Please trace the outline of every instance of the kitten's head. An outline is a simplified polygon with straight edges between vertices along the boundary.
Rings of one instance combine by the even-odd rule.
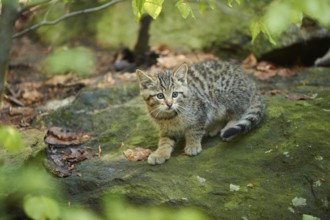
[[[187,96],[187,76],[188,66],[185,64],[183,64],[174,70],[167,70],[153,74],[144,72],[140,70],[136,71],[139,81],[141,94],[147,105],[151,116],[157,119],[169,119],[174,117],[184,110],[183,102],[185,97]]]

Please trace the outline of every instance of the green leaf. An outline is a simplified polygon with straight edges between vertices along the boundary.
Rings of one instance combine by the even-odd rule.
[[[162,9],[162,5],[164,1],[165,0],[145,0],[143,6],[145,11],[154,19],[156,19],[160,13]]]
[[[279,36],[289,28],[289,27],[292,23],[293,17],[297,17],[297,10],[290,4],[280,1],[273,1],[267,8],[265,15],[263,19],[263,22],[271,32],[274,36]]]
[[[175,5],[175,7],[177,7],[183,18],[185,18],[186,19],[190,14],[194,19],[195,17],[193,11],[190,5],[191,4],[189,4],[183,0],[179,0]]]
[[[263,22],[261,19],[256,19],[258,20],[251,21],[250,25],[250,29],[252,36],[252,43],[254,43],[258,35],[259,35],[261,31],[269,41],[271,43],[274,45],[276,45],[276,41],[274,40],[267,27]]]
[[[262,23],[261,30],[267,38],[271,44],[276,45],[276,41],[274,40],[267,27],[263,24]]]
[[[212,10],[214,10],[216,7],[215,0],[210,0],[206,1],[202,0],[199,0],[198,3],[199,10],[202,15],[204,14],[204,13],[208,7]]]
[[[233,7],[232,4],[234,0],[227,0],[227,5],[232,8]],[[238,5],[242,4],[241,3],[241,1],[239,0],[235,0]]]
[[[60,214],[60,209],[58,204],[53,199],[43,196],[30,196],[25,199],[23,205],[25,213],[31,218],[35,220],[50,219],[50,220],[57,219],[59,218]]]
[[[251,21],[250,24],[250,31],[252,35],[252,43],[253,45],[257,37],[261,31],[260,24],[258,20],[253,20],[255,21]]]
[[[326,27],[330,27],[330,12],[329,14],[330,6],[330,1],[328,0],[321,0],[315,1],[305,0],[301,0],[302,8],[303,11],[306,15],[319,21],[320,24],[325,26]]]
[[[233,0],[227,0],[227,5],[230,7],[232,7],[232,4]]]
[[[1,146],[7,149],[8,151],[13,152],[18,152],[22,150],[23,148],[23,142],[19,133],[15,128],[11,127],[1,127],[0,125],[0,139],[1,141],[0,146]]]
[[[198,5],[200,13],[203,15],[207,7],[207,4],[204,2],[199,2]]]
[[[213,10],[215,10],[216,7],[215,0],[209,0],[208,3],[209,3],[209,7]]]
[[[136,16],[136,17],[138,21],[141,17],[143,13],[143,7],[145,0],[132,0],[132,5],[133,11]]]

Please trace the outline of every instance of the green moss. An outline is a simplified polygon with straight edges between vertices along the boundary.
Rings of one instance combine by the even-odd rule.
[[[93,91],[87,90],[82,92],[71,106],[53,113],[52,117],[48,116],[48,122],[60,125],[63,121],[71,128],[84,128],[94,132],[94,139],[90,144],[93,148],[102,147],[102,157],[80,163],[77,168],[82,175],[78,177],[74,175],[62,180],[73,193],[70,197],[88,204],[94,201],[106,191],[115,192],[125,195],[134,203],[141,205],[154,205],[197,206],[215,219],[240,219],[244,217],[251,219],[271,219],[275,217],[281,219],[301,219],[301,213],[310,213],[323,219],[328,216],[327,198],[330,188],[323,180],[330,179],[329,129],[330,125],[329,112],[323,110],[329,108],[330,90],[315,85],[312,90],[321,95],[313,99],[295,101],[279,95],[268,97],[266,116],[259,127],[231,142],[224,142],[218,137],[203,139],[203,152],[194,158],[183,154],[183,143],[179,143],[169,161],[160,166],[149,166],[146,161],[140,162],[127,161],[122,153],[125,149],[137,146],[155,148],[158,141],[158,133],[146,112],[143,101],[139,97],[135,86]],[[311,86],[299,86],[301,81],[312,85],[314,78],[307,72],[304,77],[300,76],[296,89],[303,94],[309,94]],[[295,196],[305,198],[308,205],[301,207],[292,207],[292,200]],[[240,185],[240,190],[234,192],[229,189],[230,184]],[[320,186],[312,185],[317,181],[321,182]],[[296,212],[288,211],[289,206]],[[329,75],[321,73],[319,77]],[[246,185],[255,184],[252,188]],[[125,147],[120,147],[123,142]]]

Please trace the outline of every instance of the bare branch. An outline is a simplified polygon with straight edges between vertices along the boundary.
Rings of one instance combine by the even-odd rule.
[[[13,38],[17,38],[38,28],[44,26],[49,25],[53,25],[58,23],[69,18],[83,14],[99,11],[124,0],[113,0],[111,1],[106,3],[99,6],[93,8],[89,8],[73,12],[65,14],[65,15],[56,19],[52,21],[48,21],[46,20],[32,26],[24,30],[13,35]]]

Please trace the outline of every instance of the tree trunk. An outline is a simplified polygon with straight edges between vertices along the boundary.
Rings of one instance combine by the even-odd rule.
[[[140,27],[138,37],[134,50],[135,62],[136,66],[139,66],[144,64],[146,60],[147,52],[149,52],[150,48],[149,43],[149,37],[150,39],[149,30],[150,24],[152,20],[152,18],[150,15],[144,14],[146,15],[143,15],[140,21]]]
[[[9,61],[10,57],[10,52],[12,44],[12,37],[14,29],[16,18],[17,20],[19,6],[18,4],[18,0],[2,0],[2,4],[0,18],[0,40],[1,44],[0,49],[0,110],[2,106],[2,98],[5,90],[6,76]]]

